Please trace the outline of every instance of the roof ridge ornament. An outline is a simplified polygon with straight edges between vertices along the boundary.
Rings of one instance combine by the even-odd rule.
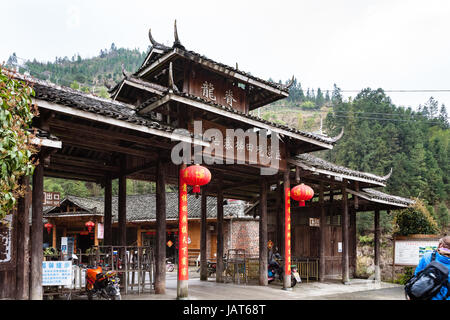
[[[344,127],[342,127],[341,131],[336,137],[332,137],[331,139],[332,143],[334,143],[341,139],[344,133]]]
[[[169,64],[168,85],[169,90],[172,90],[176,92],[180,92],[179,91],[175,84],[173,74],[173,64],[171,61]]]
[[[185,48],[181,43],[178,36],[176,20],[175,18],[174,25],[174,40],[175,38],[173,45],[173,47],[178,48],[185,49]]]
[[[122,74],[126,77],[124,78],[127,78],[131,75],[127,72],[126,72],[123,62],[121,65],[122,70]]]
[[[286,90],[287,89],[291,89],[289,88],[293,85],[295,78],[294,74],[288,84],[285,85]]]
[[[150,27],[148,33],[149,39],[151,43],[154,48],[163,49],[167,49],[168,47],[164,45],[157,42],[152,36],[151,32],[151,28]]]
[[[391,166],[390,171],[387,175],[386,175],[381,178],[384,180],[386,180],[390,178],[393,172],[393,168]]]

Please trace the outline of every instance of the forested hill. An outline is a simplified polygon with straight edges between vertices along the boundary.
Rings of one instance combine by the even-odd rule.
[[[71,57],[56,57],[54,62],[49,62],[43,63],[35,60],[29,61],[23,61],[13,53],[7,61],[7,66],[18,66],[21,73],[27,72],[32,76],[58,84],[87,92],[88,91],[103,97],[108,97],[105,82],[111,85],[116,83],[123,78],[122,71],[122,63],[128,72],[135,72],[145,59],[147,52],[142,52],[137,49],[132,50],[123,48],[117,48],[113,42],[109,49],[101,49],[98,56],[83,59],[80,55],[76,54]]]
[[[429,205],[436,217],[448,215],[450,187],[450,151],[449,147],[450,133],[448,118],[445,108],[432,98],[415,111],[394,105],[386,94],[381,90],[364,89],[353,99],[343,99],[340,89],[335,85],[333,92],[323,91],[319,88],[305,90],[296,79],[287,98],[257,111],[265,119],[290,125],[306,131],[322,131],[330,136],[335,135],[343,128],[345,133],[333,150],[318,154],[335,163],[357,170],[383,175],[393,168],[393,172],[385,191],[401,196],[423,198]],[[29,72],[32,76],[106,97],[107,93],[103,82],[116,83],[123,77],[121,68],[122,62],[128,72],[136,71],[145,58],[146,52],[121,48],[117,48],[113,43],[110,48],[101,50],[98,56],[85,59],[76,54],[72,57],[56,58],[54,62],[44,63],[33,61],[22,62],[13,54],[8,61],[8,65],[19,66],[20,72]],[[64,194],[75,193],[82,195],[98,195],[102,190],[89,184],[61,182],[57,179],[46,179],[46,187],[48,191],[59,191]],[[130,185],[130,192],[149,192],[151,185]],[[320,126],[321,118],[324,126]]]

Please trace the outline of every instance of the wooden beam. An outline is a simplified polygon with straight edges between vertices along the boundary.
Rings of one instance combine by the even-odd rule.
[[[57,119],[54,119],[51,123],[52,130],[66,130],[72,133],[81,134],[85,133],[93,137],[106,139],[111,140],[119,140],[151,146],[161,148],[170,149],[172,146],[172,144],[163,142],[160,138],[156,144],[150,136],[146,137],[142,137],[138,135],[125,133],[112,130],[101,129],[97,127],[78,124],[71,121],[65,121]]]
[[[52,110],[56,112],[59,112],[77,117],[100,122],[111,125],[145,133],[170,139],[187,142],[209,147],[210,143],[188,137],[161,129],[157,129],[142,125],[139,125],[122,120],[115,119],[110,117],[91,112],[85,111],[75,108],[65,106],[60,104],[54,103],[39,99],[32,98],[32,102],[42,108]]]

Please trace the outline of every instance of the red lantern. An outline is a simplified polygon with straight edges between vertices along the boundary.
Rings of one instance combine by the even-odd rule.
[[[195,193],[199,193],[200,191],[200,186],[204,185],[210,182],[211,178],[211,174],[209,170],[206,168],[199,165],[192,165],[188,167],[183,171],[183,178],[185,183],[193,186],[193,192]]]
[[[305,206],[305,201],[309,200],[314,196],[314,192],[312,188],[302,183],[303,184],[298,185],[291,189],[291,198],[297,201],[299,201],[299,206]]]
[[[92,229],[95,225],[95,223],[91,221],[89,221],[85,223],[85,225],[88,229],[89,234],[92,230]]]
[[[53,227],[54,226],[50,223],[46,223],[44,226],[47,230],[48,234],[50,234],[50,232]]]

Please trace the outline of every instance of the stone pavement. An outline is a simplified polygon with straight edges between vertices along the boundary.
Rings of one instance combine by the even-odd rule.
[[[215,283],[215,278],[210,278],[207,282],[201,281],[194,274],[189,280],[189,300],[337,300],[405,300],[403,290],[403,286],[384,282],[376,284],[371,280],[366,280],[354,279],[348,284],[344,285],[338,280],[328,280],[325,283],[313,282],[297,284],[292,291],[286,291],[281,289],[282,286],[280,282],[273,283],[265,287],[252,284]],[[172,300],[176,299],[176,291],[177,285],[176,272],[166,274],[166,293],[163,295],[156,295],[152,293],[131,294],[123,295],[122,300]]]

